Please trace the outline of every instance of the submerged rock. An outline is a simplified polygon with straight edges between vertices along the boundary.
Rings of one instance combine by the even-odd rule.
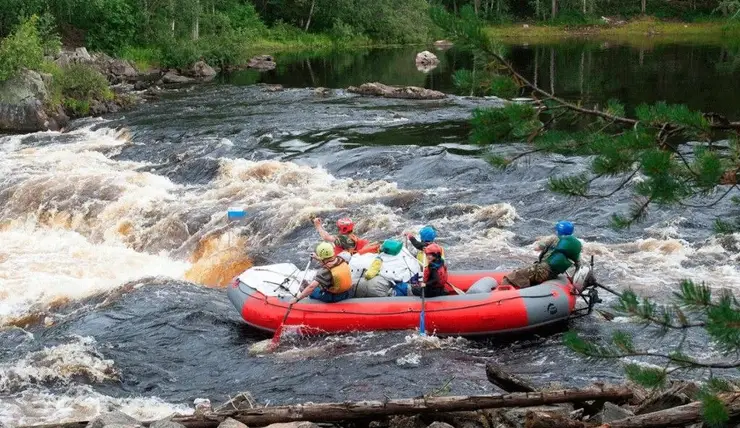
[[[185,84],[194,82],[196,80],[191,78],[177,74],[175,71],[170,70],[161,79],[163,83],[168,84]]]
[[[447,96],[442,92],[414,86],[405,86],[403,87],[391,86],[376,82],[363,84],[359,87],[350,86],[346,91],[363,95],[380,96],[388,98],[416,99],[420,100],[441,99]]]
[[[269,55],[259,55],[251,58],[248,63],[246,67],[256,69],[262,71],[267,71],[272,70],[276,68],[276,63],[273,57]]]

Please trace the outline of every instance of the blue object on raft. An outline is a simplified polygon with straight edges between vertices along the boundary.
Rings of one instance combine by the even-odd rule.
[[[236,220],[246,218],[247,214],[246,210],[244,208],[236,207],[229,207],[227,212],[227,216],[229,220]]]

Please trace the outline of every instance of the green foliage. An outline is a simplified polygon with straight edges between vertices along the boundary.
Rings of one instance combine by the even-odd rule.
[[[41,40],[36,25],[39,19],[34,16],[24,22],[8,37],[0,41],[0,82],[4,81],[15,75],[21,68],[35,69],[39,68],[43,60],[43,49]]]
[[[65,103],[69,102],[74,103],[89,103],[94,100],[103,101],[109,101],[113,99],[114,95],[110,89],[106,78],[97,70],[91,66],[80,64],[73,64],[69,66],[61,69],[61,72],[55,82],[65,99]],[[71,99],[77,101],[67,101]]]
[[[511,103],[502,108],[480,108],[473,111],[473,132],[470,139],[477,144],[487,144],[509,142],[518,140],[524,138],[537,130],[541,124],[537,118],[536,110],[530,105],[515,103]]]
[[[726,408],[720,399],[715,394],[705,393],[701,395],[702,409],[702,416],[705,423],[710,427],[716,428],[725,427],[730,418]]]
[[[145,71],[151,69],[160,65],[160,61],[163,55],[161,49],[157,47],[137,47],[127,46],[121,50],[119,54],[120,58],[124,59],[132,63],[138,71]]]
[[[87,3],[86,12],[86,45],[93,50],[101,50],[109,52],[115,52],[132,43],[137,30],[137,15],[131,5],[125,0],[91,0]]]
[[[625,364],[624,368],[627,378],[634,382],[647,388],[656,388],[664,386],[667,380],[667,375],[664,369],[652,367],[646,367],[636,364]]]

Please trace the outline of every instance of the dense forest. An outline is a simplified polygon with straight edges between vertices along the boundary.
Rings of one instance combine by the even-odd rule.
[[[64,42],[71,45],[84,45],[91,49],[117,53],[131,46],[159,47],[168,52],[183,56],[198,48],[202,51],[215,44],[226,50],[232,45],[258,39],[288,41],[310,34],[322,34],[332,41],[372,41],[376,43],[404,43],[425,42],[436,34],[428,15],[430,3],[440,4],[450,12],[457,13],[466,6],[471,6],[479,17],[494,23],[517,21],[548,21],[558,23],[583,24],[597,22],[601,16],[619,16],[626,18],[640,14],[688,20],[702,19],[711,16],[726,17],[736,15],[740,9],[740,0],[433,0],[222,0],[2,0],[3,5],[0,9],[0,37],[5,37],[25,19],[33,15],[39,16],[42,29],[51,28],[59,31]]]

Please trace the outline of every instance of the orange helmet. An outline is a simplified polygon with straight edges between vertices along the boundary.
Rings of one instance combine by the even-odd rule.
[[[353,222],[350,218],[346,217],[345,218],[341,218],[336,222],[339,232],[342,234],[348,234],[353,232],[354,224]]]
[[[423,250],[425,254],[437,254],[441,255],[442,251],[442,248],[437,244],[432,243],[424,247],[424,250]]]

